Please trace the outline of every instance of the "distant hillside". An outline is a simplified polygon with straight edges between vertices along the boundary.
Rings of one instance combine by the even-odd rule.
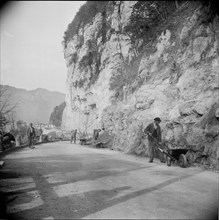
[[[12,87],[13,86],[4,85],[3,87],[6,89],[8,94],[11,94],[10,98],[10,102],[13,103],[18,102],[17,106],[15,110],[15,119],[18,120],[22,120],[26,122],[31,122],[38,123],[36,122],[45,123],[49,123],[50,117],[50,115],[54,109],[54,107],[60,104],[65,101],[65,94],[60,92],[52,91],[48,91],[50,90],[40,88],[33,90],[28,90]]]

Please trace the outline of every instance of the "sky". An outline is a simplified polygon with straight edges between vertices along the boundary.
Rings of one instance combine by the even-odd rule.
[[[1,32],[0,47],[1,52],[0,61],[1,72],[0,77],[1,84],[8,85],[29,90],[33,90],[39,88],[44,88],[53,91],[66,92],[66,88],[67,68],[65,63],[62,43],[64,34],[67,29],[68,25],[74,18],[79,9],[86,1],[10,1],[0,8],[0,28]]]

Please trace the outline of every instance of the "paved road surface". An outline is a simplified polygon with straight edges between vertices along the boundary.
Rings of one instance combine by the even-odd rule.
[[[69,219],[78,218],[90,219],[115,218],[134,219],[139,218],[148,219],[213,219],[217,217],[218,199],[218,173],[214,172],[206,171],[198,167],[181,168],[177,166],[168,167],[158,161],[152,163],[148,163],[146,158],[141,158],[107,149],[94,149],[87,146],[83,146],[72,144],[65,142],[54,143],[39,145],[34,149],[26,148],[8,155],[4,159],[5,163],[4,167],[0,170],[0,190],[6,196],[8,217],[10,219]]]

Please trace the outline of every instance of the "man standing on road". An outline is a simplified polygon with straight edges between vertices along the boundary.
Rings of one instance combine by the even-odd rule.
[[[148,136],[149,152],[149,163],[152,163],[155,155],[155,153],[157,149],[156,145],[156,141],[160,143],[161,143],[161,129],[159,125],[161,121],[162,120],[158,117],[156,117],[155,119],[154,117],[154,122],[149,124],[144,130],[144,133],[149,134]],[[161,162],[164,162],[164,159],[162,154],[158,149],[158,155]]]
[[[73,138],[74,142],[75,144],[76,142],[77,130],[78,129],[75,129]]]
[[[29,144],[29,148],[33,148],[31,149],[35,148],[34,145],[34,139],[36,135],[35,134],[35,130],[32,123],[30,123],[30,127],[27,129],[27,133]]]
[[[71,142],[70,142],[71,144],[73,140],[75,144],[76,142],[77,129],[74,130],[72,130],[71,133]]]
[[[70,139],[70,143],[72,143],[73,138],[73,134],[74,132],[75,131],[71,130],[71,134],[69,135],[71,135]]]

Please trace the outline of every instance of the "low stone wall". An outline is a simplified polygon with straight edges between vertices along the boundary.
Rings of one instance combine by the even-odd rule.
[[[27,141],[24,143],[20,143],[16,137],[16,141],[12,146],[12,147],[5,149],[0,150],[0,158],[2,158],[11,152],[17,151],[26,147],[28,147],[28,143]],[[48,142],[43,142],[42,140],[42,136],[39,140],[41,141],[36,142],[35,145],[38,145],[43,144]]]

